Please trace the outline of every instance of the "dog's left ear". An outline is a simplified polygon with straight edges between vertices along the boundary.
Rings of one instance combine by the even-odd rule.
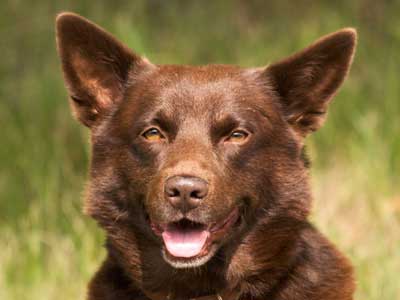
[[[284,112],[285,117],[288,122],[300,135],[304,136],[320,128],[326,116],[328,104],[335,94],[345,78],[353,59],[357,35],[355,29],[344,29],[323,37],[302,51],[274,64],[268,66],[263,72],[263,77],[267,77],[280,98]]]

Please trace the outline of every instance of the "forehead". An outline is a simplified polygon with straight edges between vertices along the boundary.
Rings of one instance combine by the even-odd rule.
[[[139,110],[141,115],[160,112],[170,118],[181,118],[185,117],[196,118],[208,116],[216,117],[231,113],[248,113],[252,111],[259,111],[265,114],[270,114],[274,109],[273,100],[268,90],[268,85],[257,77],[257,70],[221,65],[210,65],[206,66],[160,66],[152,73],[132,84],[127,94],[127,102],[124,111]]]

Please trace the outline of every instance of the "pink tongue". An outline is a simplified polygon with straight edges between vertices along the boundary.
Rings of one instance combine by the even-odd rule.
[[[208,231],[204,230],[196,229],[198,230],[193,229],[179,230],[175,228],[167,228],[162,234],[163,239],[167,249],[170,254],[176,257],[192,257],[198,255],[201,251],[203,247],[206,242],[209,235]]]

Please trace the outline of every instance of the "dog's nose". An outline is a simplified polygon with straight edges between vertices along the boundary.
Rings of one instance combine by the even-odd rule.
[[[165,195],[167,199],[171,204],[174,207],[181,210],[184,213],[190,210],[196,208],[200,204],[202,199],[206,197],[208,193],[208,183],[204,180],[198,177],[180,176],[174,176],[169,178],[168,178],[165,184]]]

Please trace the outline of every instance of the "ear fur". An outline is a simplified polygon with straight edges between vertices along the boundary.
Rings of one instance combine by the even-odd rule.
[[[264,71],[263,76],[267,76],[273,87],[279,96],[281,100],[286,120],[303,136],[318,129],[323,123],[325,119],[329,102],[333,98],[346,76],[351,65],[354,54],[357,36],[356,30],[351,28],[346,28],[323,37],[315,42],[310,46],[299,52],[267,67]]]
[[[65,81],[70,97],[71,106],[77,119],[90,128],[116,103],[122,100],[126,83],[131,72],[138,72],[145,68],[150,63],[138,56],[108,33],[96,25],[82,17],[72,13],[62,13],[57,16],[56,23],[56,35],[58,52],[60,57]]]

